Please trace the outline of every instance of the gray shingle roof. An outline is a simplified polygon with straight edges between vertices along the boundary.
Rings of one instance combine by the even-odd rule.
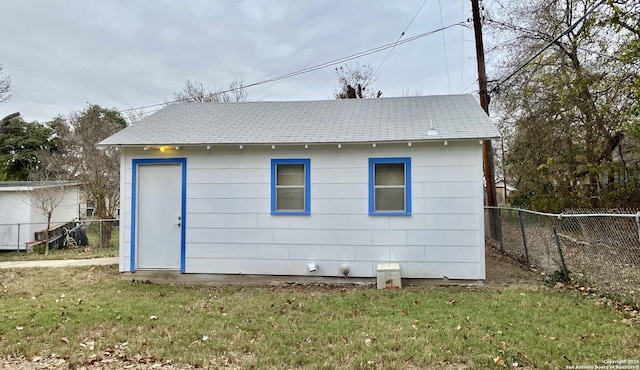
[[[149,145],[244,144],[290,144],[383,142],[470,139],[487,139],[499,137],[499,131],[471,95],[447,95],[440,96],[310,101],[215,103],[184,103],[170,105],[129,127],[102,141],[99,145],[123,145],[128,146]],[[428,135],[432,124],[438,135]]]

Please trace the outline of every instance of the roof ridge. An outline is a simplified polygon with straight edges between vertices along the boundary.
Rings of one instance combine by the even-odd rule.
[[[203,143],[213,144],[281,144],[390,142],[430,140],[481,139],[499,137],[499,131],[471,94],[446,95],[338,100],[292,101],[260,101],[217,104],[205,103],[183,103],[170,105],[104,140],[100,145],[199,145]],[[430,129],[432,122],[437,132],[435,136]]]

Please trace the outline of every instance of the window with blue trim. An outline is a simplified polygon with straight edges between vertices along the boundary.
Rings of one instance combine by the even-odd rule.
[[[310,159],[271,159],[271,214],[289,214],[306,215],[310,214]]]
[[[407,157],[402,157],[398,158],[369,158],[369,215],[402,216],[407,216],[411,215],[411,158]]]

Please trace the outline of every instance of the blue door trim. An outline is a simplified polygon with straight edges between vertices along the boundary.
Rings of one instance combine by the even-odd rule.
[[[138,165],[181,164],[182,183],[181,200],[181,238],[180,247],[181,251],[180,264],[180,272],[185,274],[185,259],[186,211],[186,158],[147,158],[143,159],[132,159],[132,192],[131,215],[131,227],[130,272],[136,272],[136,252],[137,206],[137,183]]]

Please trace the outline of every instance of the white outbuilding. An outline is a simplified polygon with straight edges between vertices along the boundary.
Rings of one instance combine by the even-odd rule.
[[[481,141],[500,136],[495,126],[471,95],[279,102],[187,103],[170,105],[103,141],[100,145],[119,147],[121,155],[120,270],[128,276],[147,271],[180,274],[206,274],[214,280],[258,275],[273,279],[315,277],[325,279],[344,277],[374,278],[378,264],[397,263],[402,278],[485,280],[482,149]]]
[[[47,219],[30,194],[47,188],[60,194],[51,199],[56,203],[52,213],[52,227],[64,225],[77,219],[79,215],[79,183],[52,183],[19,181],[17,182],[0,182],[0,250],[25,251],[28,247],[27,243],[34,241],[38,232],[42,233],[47,228]]]

